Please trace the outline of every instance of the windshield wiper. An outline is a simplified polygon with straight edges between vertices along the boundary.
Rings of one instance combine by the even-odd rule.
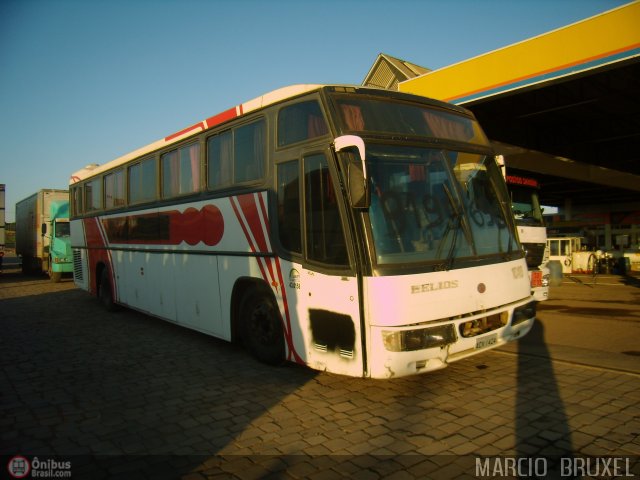
[[[453,230],[453,236],[452,240],[450,244],[449,250],[445,264],[446,265],[445,270],[447,271],[451,270],[455,256],[455,248],[457,241],[457,235],[461,225],[462,214],[460,212],[456,212],[454,215],[453,221],[449,223],[448,227],[450,227],[452,223],[456,223]]]
[[[438,258],[440,258],[441,248],[449,232],[453,229],[453,236],[449,248],[445,265],[445,270],[449,270],[452,268],[455,257],[455,247],[456,247],[458,231],[462,227],[467,241],[473,251],[475,252],[475,247],[472,236],[468,229],[465,222],[463,213],[455,201],[451,192],[447,185],[443,184],[443,188],[452,211],[452,217],[449,221],[443,235],[443,239],[439,246],[437,254]]]

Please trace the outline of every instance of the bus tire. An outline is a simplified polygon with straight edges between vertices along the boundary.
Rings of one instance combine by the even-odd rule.
[[[243,344],[253,357],[262,362],[271,365],[279,365],[283,363],[285,358],[285,349],[283,329],[279,309],[272,294],[264,288],[251,288],[242,299],[240,311]]]
[[[98,297],[100,302],[107,311],[112,312],[116,310],[117,306],[114,301],[111,284],[107,269],[106,267],[101,271],[100,282],[98,289]]]

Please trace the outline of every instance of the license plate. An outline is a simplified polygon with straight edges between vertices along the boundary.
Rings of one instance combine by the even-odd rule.
[[[476,349],[482,349],[496,344],[497,342],[497,333],[494,333],[494,334],[481,337],[481,338],[476,339]]]

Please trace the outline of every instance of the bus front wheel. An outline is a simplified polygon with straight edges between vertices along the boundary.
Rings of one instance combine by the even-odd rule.
[[[278,365],[284,362],[285,351],[283,329],[279,310],[272,294],[264,289],[257,289],[253,288],[242,298],[241,309],[242,333],[243,342],[248,351],[259,361],[272,365]]]

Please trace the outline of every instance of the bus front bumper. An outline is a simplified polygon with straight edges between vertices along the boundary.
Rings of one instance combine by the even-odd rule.
[[[371,346],[372,350],[369,375],[373,378],[385,378],[400,377],[425,373],[445,368],[448,364],[506,344],[522,337],[528,333],[532,327],[535,319],[535,301],[525,301],[508,309],[478,316],[421,327],[371,327]]]

